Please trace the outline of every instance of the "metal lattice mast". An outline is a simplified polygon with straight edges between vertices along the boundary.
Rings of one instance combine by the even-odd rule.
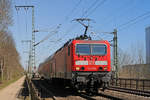
[[[27,65],[28,69],[27,67],[27,72],[31,74],[31,68],[32,64],[31,63],[32,51],[32,43],[31,45],[32,41],[30,40],[23,40],[20,42],[25,43],[29,43],[29,51],[27,53],[29,54],[28,63],[28,67]],[[25,51],[25,53],[26,53],[26,52]]]
[[[32,68],[34,68],[35,66],[35,45],[34,47],[35,43],[35,34],[34,29],[35,31],[34,22],[34,5],[32,8]],[[32,69],[30,70],[34,71]]]
[[[34,28],[35,30],[34,25],[34,6],[15,6],[15,7],[18,12],[19,8],[29,9],[27,8],[32,8],[32,49],[31,56],[32,54],[31,59],[31,61],[32,65],[30,69],[30,73],[32,73],[32,71],[35,66],[35,45],[34,47],[35,43],[35,35]]]
[[[112,44],[113,48],[113,63],[114,67],[113,67],[115,71],[115,77],[118,78],[118,45],[117,47],[118,43],[118,42],[117,38],[118,40],[117,35],[117,29],[113,29],[115,30],[112,32],[101,32],[104,33],[109,34],[113,34],[114,38],[113,36],[113,46]]]
[[[117,51],[118,53],[117,48],[117,29],[114,29],[113,35],[114,34],[113,42],[113,46],[114,50],[113,49],[114,53],[114,63],[116,75],[116,78],[118,78],[118,55]]]

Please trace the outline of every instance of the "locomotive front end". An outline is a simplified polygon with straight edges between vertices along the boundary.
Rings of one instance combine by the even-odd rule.
[[[72,76],[73,77],[72,80],[73,86],[77,88],[82,90],[84,89],[88,92],[98,92],[98,88],[103,88],[103,89],[107,87],[109,83],[111,76],[111,72],[110,51],[110,45],[108,41],[101,41],[83,40],[77,40],[73,41],[73,59]]]

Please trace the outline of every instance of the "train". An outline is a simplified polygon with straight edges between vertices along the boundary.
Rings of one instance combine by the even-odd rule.
[[[47,58],[44,62],[39,65],[38,72],[42,78],[58,83],[62,84],[63,82],[66,86],[70,86],[73,88],[77,90],[84,90],[87,92],[94,93],[98,93],[99,88],[106,89],[109,85],[109,83],[111,79],[111,60],[110,47],[110,43],[106,40],[71,40],[66,43],[58,50],[52,55]]]

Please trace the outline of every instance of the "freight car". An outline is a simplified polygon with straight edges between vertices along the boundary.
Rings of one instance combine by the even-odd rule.
[[[65,82],[67,86],[68,85],[72,86],[74,88],[81,90],[85,90],[88,92],[94,93],[96,92],[97,93],[99,88],[106,89],[109,84],[109,83],[111,76],[111,64],[110,49],[110,45],[108,41],[104,40],[72,40],[68,42],[62,47],[58,50],[52,55],[45,60],[45,62],[41,63],[39,66],[38,71],[41,76],[46,79],[57,82]]]

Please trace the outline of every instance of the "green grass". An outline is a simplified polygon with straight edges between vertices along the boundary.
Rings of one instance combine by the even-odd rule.
[[[20,77],[17,77],[11,80],[6,80],[1,83],[3,84],[0,84],[0,90],[6,87],[12,83],[13,83],[22,77],[23,76],[18,76]]]

